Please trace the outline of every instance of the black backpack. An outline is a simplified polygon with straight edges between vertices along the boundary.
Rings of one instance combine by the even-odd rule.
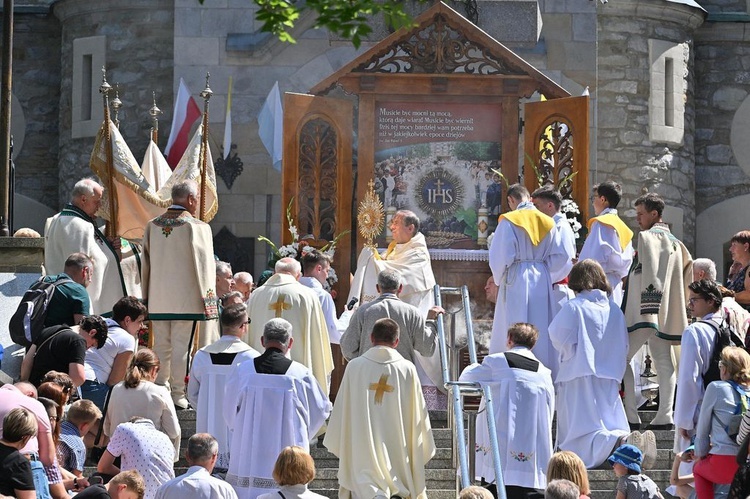
[[[49,305],[57,285],[74,282],[66,277],[53,282],[44,282],[44,276],[41,276],[25,293],[17,309],[11,318],[9,324],[9,331],[12,341],[17,344],[28,348],[41,333],[44,327]]]
[[[698,322],[704,323],[710,325],[716,333],[713,352],[710,361],[708,369],[703,376],[704,389],[711,382],[720,380],[719,363],[723,349],[729,346],[735,346],[744,348],[744,343],[731,326],[724,320],[719,324],[710,320],[699,320]]]

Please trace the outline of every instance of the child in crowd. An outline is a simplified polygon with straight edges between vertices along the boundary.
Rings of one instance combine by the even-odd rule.
[[[36,498],[35,485],[29,460],[18,451],[27,445],[28,440],[37,435],[37,419],[28,409],[17,407],[9,412],[3,420],[3,437],[0,441],[0,495],[27,499]]]
[[[57,448],[59,463],[62,468],[71,472],[77,477],[81,478],[86,458],[86,448],[83,438],[88,432],[91,427],[102,415],[101,411],[92,401],[85,399],[79,399],[70,405],[67,414],[67,419],[61,423],[61,431],[60,438]]]
[[[654,481],[646,475],[641,472],[641,465],[643,457],[641,450],[634,446],[629,444],[625,444],[618,447],[608,459],[608,461],[613,467],[615,473],[618,477],[617,492],[616,499],[664,499],[658,487]]]

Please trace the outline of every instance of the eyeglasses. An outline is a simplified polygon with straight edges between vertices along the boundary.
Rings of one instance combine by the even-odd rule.
[[[688,299],[688,303],[692,305],[693,304],[698,300],[707,300],[704,298],[699,296],[697,297],[692,297]]]
[[[53,422],[57,422],[59,421],[59,417],[57,416],[50,415],[49,418],[50,421]]]

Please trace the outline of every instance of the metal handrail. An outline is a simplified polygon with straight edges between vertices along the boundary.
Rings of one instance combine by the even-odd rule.
[[[504,483],[500,458],[495,417],[490,387],[473,382],[461,382],[457,380],[460,373],[449,373],[448,347],[445,340],[445,328],[443,316],[439,315],[436,320],[436,325],[444,386],[450,393],[453,403],[448,408],[448,423],[456,440],[453,451],[454,465],[458,460],[461,488],[471,486],[473,479],[473,467],[469,463],[463,414],[463,396],[480,394],[484,397],[491,451],[496,478],[497,493],[499,499],[506,499]],[[434,298],[436,306],[442,306],[442,294],[461,294],[468,339],[467,346],[471,363],[477,363],[476,345],[474,338],[469,299],[468,287],[464,285],[459,288],[453,287],[441,287],[435,284],[434,291]],[[454,354],[455,342],[451,346],[451,353]]]

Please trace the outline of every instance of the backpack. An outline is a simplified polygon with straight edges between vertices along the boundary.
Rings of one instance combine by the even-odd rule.
[[[710,359],[709,366],[703,377],[704,389],[711,382],[720,380],[719,363],[723,349],[728,346],[735,346],[744,348],[744,343],[731,326],[723,320],[720,325],[710,320],[699,320],[698,322],[704,323],[710,325],[716,333],[713,352]]]
[[[733,389],[733,391],[739,393],[739,400],[736,405],[733,413],[730,418],[728,425],[724,426],[724,430],[732,441],[736,441],[741,423],[744,416],[747,413],[750,402],[750,398],[742,388],[735,381],[729,381],[729,382]],[[715,413],[713,413],[713,417],[718,420],[719,420]]]
[[[74,282],[66,277],[53,282],[44,282],[44,276],[41,276],[23,295],[21,302],[11,318],[9,324],[9,331],[12,341],[17,344],[28,348],[41,333],[44,328],[49,304],[58,285]]]

